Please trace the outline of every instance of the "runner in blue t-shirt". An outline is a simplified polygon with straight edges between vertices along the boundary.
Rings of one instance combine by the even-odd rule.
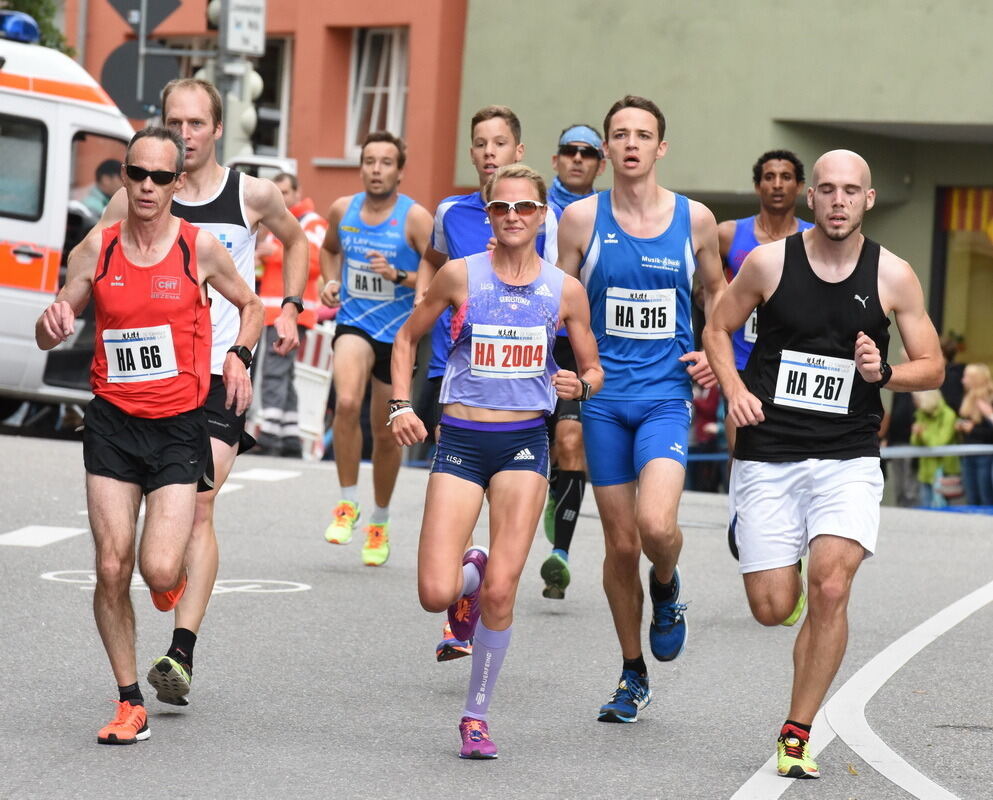
[[[805,177],[803,162],[790,150],[771,150],[761,155],[753,166],[753,182],[760,206],[758,214],[746,218],[721,222],[718,227],[720,253],[725,266],[728,282],[734,278],[748,254],[758,245],[780,240],[796,232],[808,229],[813,225],[795,216],[797,198],[802,195]],[[741,372],[745,367],[757,335],[757,316],[754,310],[743,328],[735,332],[732,341],[737,369]],[[734,451],[736,427],[730,416],[724,421],[729,455]],[[729,547],[734,557],[738,558],[733,520],[728,532]]]
[[[559,400],[549,423],[553,462],[549,479],[549,493],[544,516],[544,531],[553,548],[541,567],[541,575],[545,583],[542,596],[552,599],[563,599],[571,578],[568,564],[569,552],[586,486],[586,472],[579,401]],[[594,126],[586,124],[573,124],[562,131],[552,163],[557,173],[548,191],[549,205],[559,218],[565,207],[592,194],[594,180],[603,173],[606,165],[601,136]],[[562,330],[556,340],[554,355],[557,364],[574,370],[575,359],[569,339]]]
[[[436,211],[431,242],[421,261],[417,275],[417,296],[422,298],[434,275],[446,262],[486,250],[493,235],[481,191],[493,173],[500,167],[521,161],[524,153],[519,119],[512,110],[504,106],[493,105],[482,108],[472,117],[470,128],[472,138],[469,154],[478,176],[480,191],[444,198]],[[438,395],[452,343],[451,334],[451,312],[446,310],[432,329],[432,352],[423,393],[418,402],[418,416],[425,421],[429,434],[433,434],[440,418],[438,410]],[[557,221],[554,214],[547,214],[536,240],[535,249],[549,262],[556,263]],[[471,645],[453,637],[446,623],[442,640],[436,648],[436,657],[440,662],[471,654]]]
[[[666,153],[664,116],[653,101],[629,95],[615,104],[605,117],[606,147],[614,175],[613,189],[571,204],[562,215],[559,240],[561,268],[583,281],[590,299],[591,321],[605,374],[603,391],[583,406],[582,423],[591,480],[604,531],[606,548],[603,579],[623,657],[622,676],[610,700],[599,709],[601,722],[634,722],[651,698],[641,639],[643,586],[639,571],[642,552],[652,564],[648,583],[654,612],[649,632],[651,651],[658,660],[669,661],[681,654],[686,640],[685,604],[680,603],[680,578],[677,563],[683,541],[676,517],[684,480],[693,379],[708,387],[716,381],[703,352],[693,351],[690,296],[694,272],[699,272],[708,315],[726,286],[719,258],[716,220],[705,206],[656,185],[656,164]]]
[[[360,174],[366,191],[336,199],[329,210],[329,225],[321,252],[322,275],[326,282],[320,298],[330,307],[339,307],[333,344],[335,404],[333,436],[340,495],[324,537],[329,543],[348,544],[360,515],[357,486],[363,439],[360,415],[367,388],[371,382],[371,408],[380,409],[391,397],[390,369],[393,338],[413,309],[414,287],[419,261],[427,247],[431,226],[431,213],[398,191],[405,163],[404,141],[387,132],[373,132],[367,136],[361,151]],[[374,508],[365,532],[362,560],[368,566],[381,566],[389,556],[389,506],[402,456],[380,413],[371,415]]]

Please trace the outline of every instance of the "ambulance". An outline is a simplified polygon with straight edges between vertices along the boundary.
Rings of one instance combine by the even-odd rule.
[[[0,9],[0,421],[27,400],[51,403],[86,404],[91,397],[88,375],[95,340],[91,309],[81,315],[71,340],[46,353],[35,347],[34,328],[38,316],[53,299],[65,278],[66,255],[99,218],[92,201],[83,203],[94,190],[96,167],[108,160],[122,161],[134,129],[104,90],[79,64],[60,52],[38,45],[37,25],[26,14]]]

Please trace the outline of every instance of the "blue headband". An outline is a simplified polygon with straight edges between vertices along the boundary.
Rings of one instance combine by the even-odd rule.
[[[588,144],[602,150],[602,141],[599,135],[589,127],[585,125],[577,125],[570,128],[563,133],[559,140],[559,146],[574,142],[582,142]]]

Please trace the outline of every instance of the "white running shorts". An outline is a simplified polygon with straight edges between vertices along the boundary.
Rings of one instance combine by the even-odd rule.
[[[833,535],[856,541],[864,548],[866,558],[873,554],[877,542],[883,479],[879,459],[875,457],[860,457],[846,460],[810,459],[798,462],[778,463],[734,460],[732,469],[729,500],[739,554],[739,572],[743,574],[794,565],[806,552],[810,541],[819,535]]]

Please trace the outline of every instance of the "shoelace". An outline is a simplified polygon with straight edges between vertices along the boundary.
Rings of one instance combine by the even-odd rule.
[[[779,737],[779,741],[783,744],[787,755],[792,758],[803,760],[804,756],[805,741],[794,736],[788,736],[784,735]],[[796,741],[796,745],[791,743]]]
[[[679,603],[671,603],[658,608],[655,613],[659,623],[670,626],[674,625],[682,618],[683,614],[688,608],[687,604]]]
[[[467,598],[463,596],[457,602],[455,614],[456,620],[463,622],[468,620],[471,610],[471,601]]]
[[[485,725],[482,721],[474,719],[470,719],[466,724],[465,736],[473,742],[477,742],[490,739],[487,731]]]
[[[616,702],[622,698],[629,699],[637,701],[644,697],[646,693],[637,683],[633,687],[628,680],[624,678],[615,690],[610,702]]]
[[[115,726],[119,725],[121,726],[130,725],[136,728],[140,728],[135,717],[137,716],[136,707],[127,702],[113,701],[118,705],[117,713],[111,724]]]
[[[370,525],[368,531],[368,546],[372,548],[377,548],[381,546],[383,542],[385,531],[381,526]]]
[[[337,507],[334,512],[336,517],[340,520],[344,520],[347,518],[351,518],[353,511],[347,506],[343,504]]]

